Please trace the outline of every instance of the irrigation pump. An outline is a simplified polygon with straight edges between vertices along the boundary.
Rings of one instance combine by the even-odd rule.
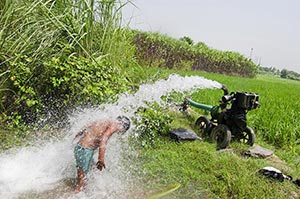
[[[246,121],[246,116],[248,111],[255,109],[259,107],[259,95],[254,93],[242,92],[233,92],[229,94],[228,90],[225,86],[221,86],[224,93],[218,105],[214,106],[199,103],[194,101],[189,98],[185,98],[181,108],[184,112],[188,107],[188,106],[192,106],[204,110],[209,111],[211,116],[210,120],[204,116],[200,116],[196,121],[195,124],[197,128],[203,136],[209,136],[213,142],[216,142],[218,149],[223,149],[227,147],[230,143],[232,139],[242,142],[251,146],[255,143],[255,134],[252,128],[248,127]],[[226,108],[228,104],[231,104],[230,108]]]

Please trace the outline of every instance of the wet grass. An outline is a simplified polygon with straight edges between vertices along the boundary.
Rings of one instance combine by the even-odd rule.
[[[259,169],[270,164],[270,162],[262,159],[250,158],[244,157],[237,153],[217,152],[213,144],[206,142],[196,142],[175,143],[165,139],[165,142],[158,144],[153,148],[145,151],[141,157],[145,183],[154,190],[158,190],[171,184],[177,183],[182,184],[180,188],[171,194],[166,198],[286,198],[294,192],[299,192],[298,188],[290,182],[286,182],[282,183],[267,179],[257,173]]]

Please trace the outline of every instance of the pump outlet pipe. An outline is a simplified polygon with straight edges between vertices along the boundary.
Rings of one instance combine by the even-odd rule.
[[[188,98],[185,99],[187,104],[192,106],[203,110],[210,111],[212,110],[213,106],[209,105],[203,104],[198,103]]]

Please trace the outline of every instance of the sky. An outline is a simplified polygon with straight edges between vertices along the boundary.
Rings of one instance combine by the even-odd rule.
[[[256,63],[266,67],[274,67],[280,70],[285,69],[294,71],[300,73],[300,0],[196,0],[131,0],[134,5],[128,4],[123,9],[123,18],[128,23],[131,28],[141,30],[162,33],[174,38],[180,38],[184,36],[188,36],[196,43],[201,41],[212,48],[220,50],[238,52],[251,59]]]

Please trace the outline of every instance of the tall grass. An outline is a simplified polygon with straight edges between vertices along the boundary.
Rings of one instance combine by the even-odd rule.
[[[132,60],[134,56],[134,49],[131,43],[130,36],[130,32],[121,27],[122,15],[122,8],[129,3],[119,0],[1,0],[0,7],[0,88],[1,112],[7,112],[12,106],[24,107],[24,103],[31,107],[37,103],[41,103],[41,98],[48,93],[42,93],[53,86],[53,81],[62,78],[70,79],[70,77],[60,77],[62,73],[58,74],[53,72],[52,64],[57,64],[58,70],[70,70],[64,74],[76,74],[78,69],[83,71],[74,62],[70,63],[66,67],[66,60],[76,60],[80,63],[90,61],[92,65],[95,64],[100,68],[104,68],[109,77],[115,76],[118,77],[118,69]],[[88,69],[96,76],[97,69]],[[82,62],[73,57],[83,57]],[[59,63],[52,60],[60,61]]]
[[[1,2],[0,37],[0,45],[1,49],[0,54],[5,55],[14,60],[18,59],[20,55],[24,54],[29,55],[37,60],[59,53],[56,49],[59,45],[63,45],[67,47],[74,47],[77,53],[86,57],[95,58],[95,55],[106,55],[112,53],[113,45],[118,45],[115,39],[119,40],[118,34],[122,34],[120,30],[122,17],[121,8],[127,4],[120,1],[112,0],[55,0],[5,0]]]

